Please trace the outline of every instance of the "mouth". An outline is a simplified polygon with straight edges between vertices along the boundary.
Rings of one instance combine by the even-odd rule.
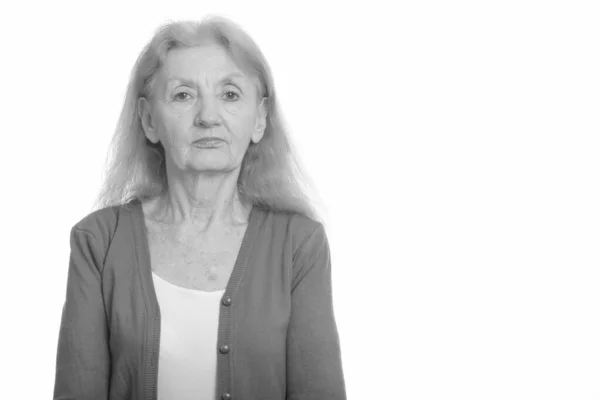
[[[197,140],[192,143],[195,144],[212,144],[222,142],[224,142],[224,140],[220,138],[214,137],[208,137],[206,138],[202,138]]]
[[[226,142],[222,139],[214,137],[207,137],[209,138],[204,138],[194,141],[193,144],[194,146],[203,147],[213,147],[221,145],[225,143]]]

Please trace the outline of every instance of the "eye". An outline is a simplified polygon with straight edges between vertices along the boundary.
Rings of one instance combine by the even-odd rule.
[[[175,94],[173,98],[178,101],[185,101],[192,97],[186,92],[181,92],[176,94]],[[188,97],[185,97],[186,96]]]
[[[224,95],[225,95],[225,99],[229,101],[235,101],[239,99],[239,95],[235,92],[231,91],[227,91]]]

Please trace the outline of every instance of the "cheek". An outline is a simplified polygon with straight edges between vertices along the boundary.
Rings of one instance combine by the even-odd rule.
[[[162,128],[165,135],[169,140],[173,141],[177,141],[178,138],[187,133],[189,129],[188,127],[191,122],[191,118],[189,114],[183,111],[178,110],[177,112],[173,112],[163,117],[164,124],[163,122]]]
[[[227,115],[231,117],[239,118],[243,116],[246,111],[247,113],[247,107],[239,102],[233,102],[229,103],[225,103],[223,107],[224,110]]]
[[[189,118],[190,110],[182,107],[172,108],[167,112],[163,114],[163,118],[167,125],[172,126],[176,126],[181,123],[187,118]]]
[[[251,133],[254,128],[256,120],[256,115],[252,111],[247,108],[243,107],[238,107],[230,106],[225,109],[224,116],[229,127],[233,134],[239,137],[251,134]]]

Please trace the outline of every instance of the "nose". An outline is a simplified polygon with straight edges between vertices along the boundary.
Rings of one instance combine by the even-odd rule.
[[[200,126],[207,127],[211,127],[220,123],[218,103],[215,99],[205,98],[200,102],[199,109],[195,117],[195,124]]]

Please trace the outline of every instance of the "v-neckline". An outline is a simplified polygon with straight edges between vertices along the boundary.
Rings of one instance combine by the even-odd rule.
[[[147,227],[145,221],[145,216],[142,204],[138,198],[131,201],[133,208],[132,216],[133,218],[134,232],[137,238],[139,251],[137,255],[141,275],[146,284],[150,298],[153,303],[158,304],[156,292],[152,276],[152,269],[149,244],[149,237]],[[253,204],[249,215],[248,224],[241,243],[232,272],[224,291],[224,296],[228,296],[233,297],[239,286],[243,277],[247,261],[257,232],[258,218],[258,208]]]

